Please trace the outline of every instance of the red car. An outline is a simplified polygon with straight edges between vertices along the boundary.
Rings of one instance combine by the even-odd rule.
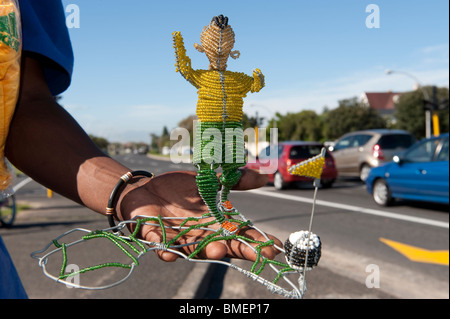
[[[320,154],[324,144],[315,142],[292,141],[294,142],[282,142],[278,144],[278,149],[274,149],[274,146],[269,146],[261,152],[257,159],[248,159],[247,168],[258,170],[262,173],[268,173],[269,183],[273,183],[274,187],[278,190],[284,189],[294,183],[299,182],[312,181],[312,178],[292,175],[288,172],[288,168],[298,163]],[[332,186],[338,175],[332,155],[326,150],[325,165],[322,175],[321,184],[322,188],[328,188]]]

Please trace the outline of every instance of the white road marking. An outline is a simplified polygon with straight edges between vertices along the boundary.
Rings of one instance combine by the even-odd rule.
[[[28,183],[32,181],[33,180],[29,177],[28,177],[16,185],[14,186],[13,187],[13,191],[16,192],[21,188],[27,184]]]
[[[449,229],[449,223],[440,221],[394,213],[380,210],[366,208],[344,204],[332,202],[321,200],[316,200],[316,205],[317,205],[335,208],[366,214],[384,217],[401,220],[427,225]],[[308,198],[285,194],[261,190],[250,190],[249,192],[256,194],[288,200],[306,203],[312,203],[313,202],[312,198]]]

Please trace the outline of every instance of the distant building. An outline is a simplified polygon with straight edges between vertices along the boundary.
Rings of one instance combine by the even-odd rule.
[[[395,109],[395,105],[402,94],[403,93],[387,91],[389,92],[364,92],[361,96],[361,102],[368,107],[378,111],[379,114],[391,123],[395,123],[395,119],[394,115]]]

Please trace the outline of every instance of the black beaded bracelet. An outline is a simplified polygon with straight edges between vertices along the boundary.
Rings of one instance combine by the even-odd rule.
[[[132,171],[125,174],[124,174],[116,185],[111,193],[106,209],[106,213],[110,227],[112,227],[112,228],[116,226],[114,219],[114,215],[116,214],[114,207],[114,202],[116,198],[117,193],[119,192],[120,188],[134,177],[138,176],[142,176],[152,178],[154,177],[154,174],[146,171],[139,170],[137,171]]]

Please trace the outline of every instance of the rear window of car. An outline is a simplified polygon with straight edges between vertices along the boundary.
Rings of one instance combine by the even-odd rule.
[[[383,149],[384,149],[410,148],[409,147],[416,142],[416,140],[412,135],[404,134],[388,134],[390,135],[385,135],[380,138],[377,144]]]
[[[318,145],[303,145],[299,146],[294,146],[290,149],[289,158],[292,159],[306,159],[320,154],[323,147],[324,146]],[[328,155],[328,153],[325,154]]]

